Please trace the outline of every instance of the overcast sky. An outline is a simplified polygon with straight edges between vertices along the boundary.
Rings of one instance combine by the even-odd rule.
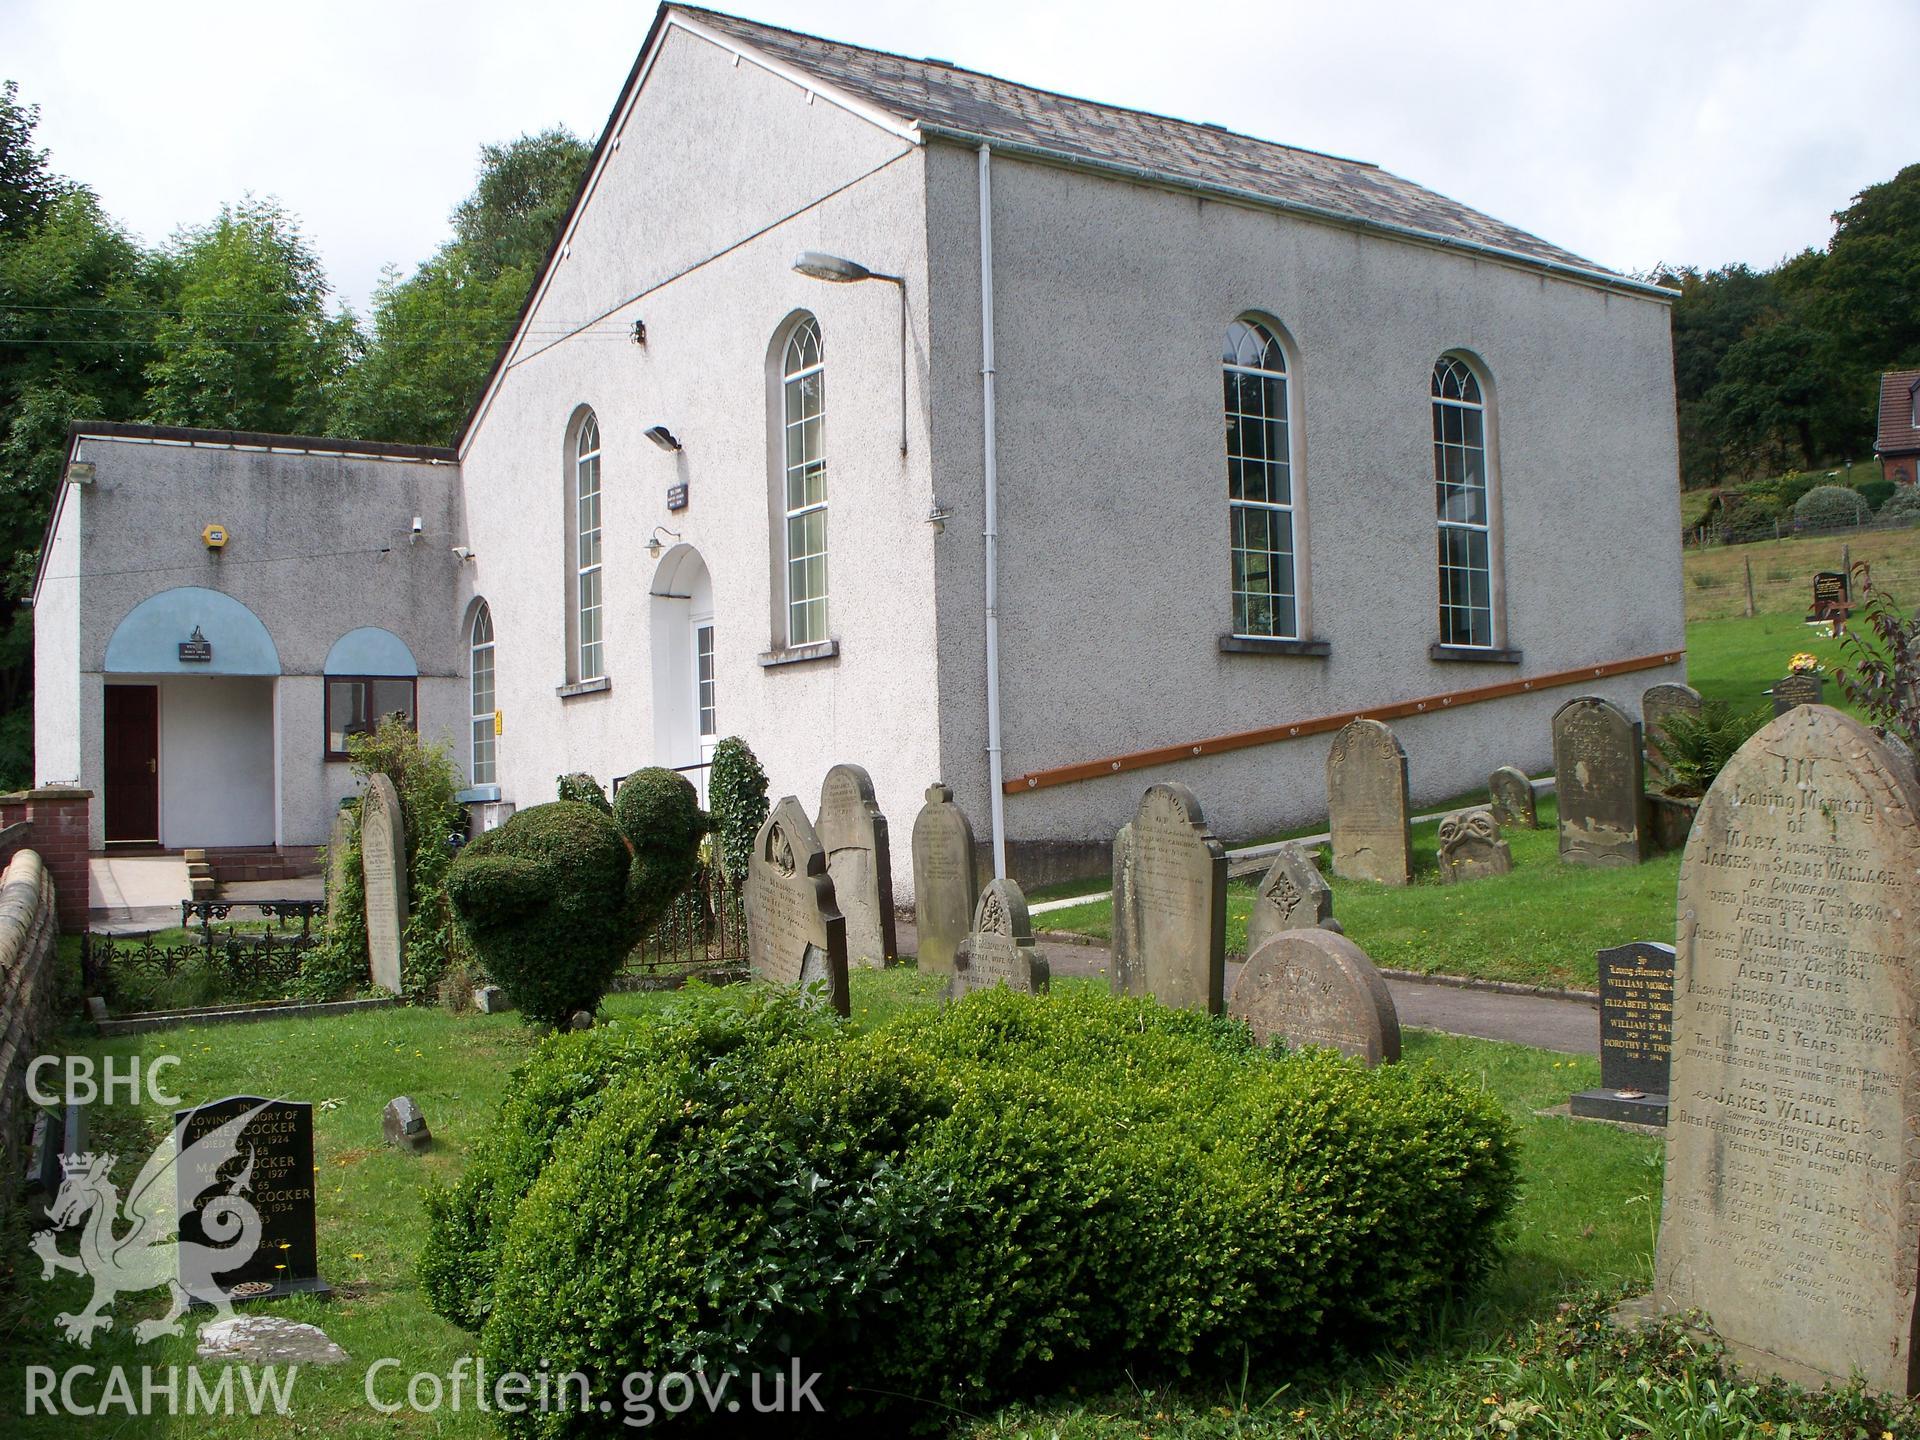
[[[1895,71],[1920,53],[1920,5],[1910,0],[1619,0],[1603,7],[1550,1],[1190,0],[1177,4],[1095,0],[991,0],[913,5],[872,0],[737,0],[753,18],[910,55],[932,55],[1027,83],[1372,161],[1614,268],[1640,272],[1658,263],[1767,264],[1831,236],[1830,213],[1920,155],[1911,85]],[[150,243],[250,192],[275,195],[301,217],[343,300],[362,311],[384,264],[410,269],[445,238],[449,211],[472,186],[479,144],[560,123],[591,140],[603,122],[654,14],[649,4],[603,0],[329,0],[297,5],[264,0],[0,0],[0,73],[43,109],[39,134],[57,169],[95,188],[109,212]]]

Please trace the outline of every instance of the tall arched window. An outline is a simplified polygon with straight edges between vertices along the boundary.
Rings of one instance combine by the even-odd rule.
[[[470,783],[475,786],[497,784],[496,757],[497,753],[494,630],[488,605],[483,600],[477,607],[473,618],[470,651],[470,695],[471,737]]]
[[[573,608],[575,651],[573,680],[583,683],[604,677],[600,435],[595,417],[589,411],[579,424],[574,450],[572,485],[573,500],[572,557],[574,576]]]
[[[807,315],[794,326],[784,349],[782,364],[784,461],[785,564],[787,605],[787,644],[797,647],[829,639],[827,605],[827,498],[824,444],[824,379],[822,343],[818,323]]]
[[[1295,548],[1293,465],[1286,360],[1277,338],[1257,320],[1239,319],[1228,328],[1223,355],[1225,423],[1230,517],[1231,581],[1234,633],[1243,637],[1299,638]]]
[[[1440,642],[1448,646],[1490,648],[1495,645],[1492,581],[1492,513],[1488,470],[1485,405],[1480,380],[1459,357],[1445,356],[1435,365],[1431,381],[1433,438],[1437,513]]]

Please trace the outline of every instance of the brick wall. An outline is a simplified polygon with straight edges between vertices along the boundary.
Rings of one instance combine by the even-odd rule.
[[[0,864],[10,860],[28,846],[37,852],[55,886],[59,927],[66,932],[78,932],[86,927],[91,894],[88,841],[91,790],[56,786],[0,795]]]
[[[11,1203],[16,1181],[24,1169],[32,1108],[25,1094],[25,1071],[50,1032],[58,987],[54,959],[59,928],[55,918],[58,887],[35,850],[20,849],[0,876],[0,1158],[6,1183],[0,1186],[0,1205]]]

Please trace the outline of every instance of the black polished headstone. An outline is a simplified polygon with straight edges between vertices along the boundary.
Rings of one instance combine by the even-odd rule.
[[[1675,953],[1672,946],[1651,942],[1636,942],[1596,954],[1600,998],[1601,1088],[1573,1095],[1570,1108],[1575,1115],[1660,1126],[1666,1123],[1672,1029]]]
[[[251,1205],[260,1218],[260,1241],[252,1256],[235,1269],[216,1271],[213,1278],[235,1304],[298,1293],[327,1295],[331,1290],[317,1274],[317,1218],[312,1105],[303,1103],[237,1095],[174,1114],[180,1157],[175,1171],[181,1245],[231,1243],[208,1238],[201,1225],[201,1213],[210,1201],[231,1191]],[[198,1141],[254,1110],[232,1145],[209,1155],[198,1154],[193,1148]]]

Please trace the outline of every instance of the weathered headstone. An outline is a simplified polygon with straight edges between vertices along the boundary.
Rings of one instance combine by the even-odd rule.
[[[1670,767],[1662,750],[1665,722],[1670,715],[1681,713],[1697,716],[1703,711],[1704,702],[1700,693],[1691,686],[1675,683],[1661,683],[1648,688],[1643,694],[1641,703],[1643,736],[1648,769],[1653,778],[1663,782],[1670,777]]]
[[[473,993],[474,1008],[481,1013],[501,1013],[511,1011],[513,1006],[504,989],[497,985],[487,984],[477,987]]]
[[[952,973],[956,951],[970,930],[979,896],[974,854],[974,837],[968,817],[954,802],[950,788],[937,782],[926,790],[926,802],[915,820],[912,835],[913,874],[919,969],[924,973]]]
[[[340,904],[347,890],[355,816],[352,810],[342,805],[335,814],[327,850],[327,867],[324,897],[329,910]]]
[[[1162,1004],[1220,1014],[1223,1006],[1227,867],[1225,849],[1207,826],[1197,800],[1184,785],[1163,783],[1148,787],[1133,818],[1116,836],[1115,849],[1111,986],[1115,994],[1154,995]]]
[[[369,778],[360,809],[361,858],[367,935],[372,984],[396,994],[402,990],[402,961],[408,910],[407,855],[402,811],[396,789],[387,774],[376,772]]]
[[[1909,771],[1858,722],[1826,706],[1803,706],[1771,721],[1724,766],[1704,801],[1679,873],[1669,1126],[1654,1299],[1663,1311],[1702,1308],[1739,1359],[1843,1383],[1856,1370],[1874,1390],[1906,1394],[1915,1388],[1916,1279],[1920,1277],[1920,991],[1916,983],[1915,917],[1920,914],[1920,794]]]
[[[238,1095],[175,1113],[175,1177],[181,1282],[191,1293],[204,1294],[204,1274],[192,1275],[188,1269],[224,1252],[239,1263],[230,1269],[213,1259],[213,1284],[236,1302],[302,1293],[330,1294],[317,1269],[317,1230],[312,1105]],[[248,1206],[258,1218],[258,1244],[245,1256]]]
[[[1412,868],[1407,755],[1390,728],[1381,722],[1359,718],[1342,729],[1331,744],[1326,763],[1329,818],[1335,876],[1399,886],[1411,883]]]
[[[411,1097],[401,1096],[389,1101],[383,1112],[383,1140],[388,1145],[420,1153],[431,1147],[432,1137],[424,1117],[417,1104]]]
[[[1437,861],[1441,881],[1448,884],[1511,873],[1514,863],[1508,842],[1501,838],[1499,826],[1490,807],[1477,807],[1445,815],[1439,823],[1437,834]]]
[[[1306,851],[1297,845],[1282,845],[1260,880],[1247,924],[1247,945],[1249,954],[1274,933],[1301,928],[1325,928],[1339,933],[1341,927],[1334,918],[1332,890]]]
[[[336,1365],[346,1363],[350,1357],[318,1327],[269,1313],[255,1313],[211,1321],[202,1326],[197,1337],[196,1358],[201,1361],[238,1362],[258,1367],[285,1366]]]
[[[1644,776],[1641,725],[1609,702],[1596,696],[1581,696],[1567,702],[1553,715],[1552,728],[1559,824],[1559,854],[1564,862],[1595,867],[1630,866],[1645,858],[1643,807]]]
[[[815,833],[826,852],[836,899],[846,920],[848,964],[880,969],[898,958],[887,820],[878,807],[870,775],[859,765],[841,764],[830,769],[823,782]]]
[[[1019,886],[1011,880],[994,879],[980,896],[970,932],[963,940],[956,955],[954,972],[946,993],[951,999],[976,990],[1002,985],[1023,993],[1046,993],[1050,987],[1050,966],[1035,948],[1026,900]]]
[[[1400,1034],[1396,1011],[1383,977],[1362,949],[1343,935],[1312,928],[1278,932],[1253,950],[1235,982],[1228,1014],[1247,1022],[1261,1044],[1279,1036],[1291,1049],[1310,1045],[1334,1048],[1371,1066],[1400,1058]]]
[[[1491,808],[1499,825],[1530,829],[1538,829],[1535,791],[1529,777],[1517,767],[1503,766],[1490,773],[1488,785]]]
[[[1770,690],[1775,716],[1780,715],[1797,706],[1822,704],[1824,695],[1824,677],[1813,671],[1796,671],[1774,683]]]
[[[796,987],[824,986],[824,1001],[842,1016],[849,1014],[845,920],[838,907],[825,853],[798,800],[788,795],[775,806],[757,833],[744,889],[749,965],[754,977]]]
[[[1601,1088],[1574,1094],[1569,1108],[1577,1116],[1648,1125],[1665,1125],[1667,1116],[1675,958],[1674,947],[1651,942],[1637,942],[1597,952],[1597,969],[1600,1000]]]

